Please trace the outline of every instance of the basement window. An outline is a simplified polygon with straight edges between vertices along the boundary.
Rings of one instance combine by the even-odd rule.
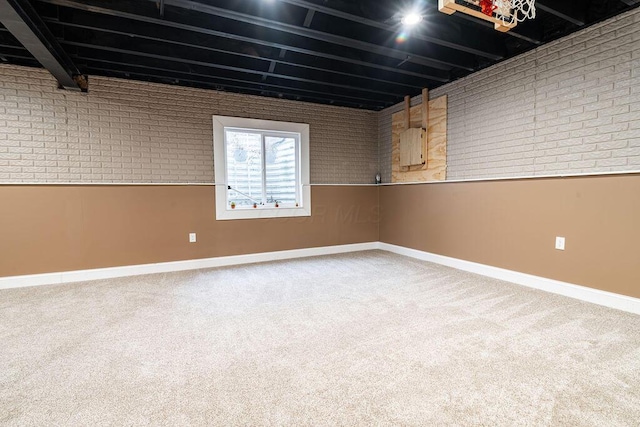
[[[305,124],[221,116],[213,116],[215,177],[216,181],[216,220],[251,219],[281,217],[298,217],[311,215],[311,201],[309,179],[309,125]]]

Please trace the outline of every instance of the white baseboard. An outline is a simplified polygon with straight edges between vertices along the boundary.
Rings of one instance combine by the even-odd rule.
[[[381,242],[367,242],[369,243],[351,244],[242,255],[118,267],[7,277],[0,277],[0,289],[69,283],[150,274],[211,268],[281,260],[336,254],[378,249],[426,261],[435,263],[537,289],[640,315],[640,299],[514,271],[472,262]]]
[[[549,292],[608,307],[640,315],[640,299],[564,282],[491,266],[439,255],[395,245],[379,242],[379,249],[414,258],[439,264],[501,280]]]
[[[345,253],[378,249],[378,242],[363,243],[321,247],[242,255],[159,263],[105,268],[52,273],[5,277],[0,277],[0,289],[79,282],[86,281],[158,273],[211,268],[280,260]]]

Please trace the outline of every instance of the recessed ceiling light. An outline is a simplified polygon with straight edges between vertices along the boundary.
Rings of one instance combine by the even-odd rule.
[[[405,14],[402,18],[402,24],[406,26],[413,26],[419,23],[423,20],[423,16],[417,13],[413,12]]]

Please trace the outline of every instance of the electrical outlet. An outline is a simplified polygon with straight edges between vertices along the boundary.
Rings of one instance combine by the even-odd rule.
[[[556,237],[555,249],[564,251],[565,249],[565,237]]]
[[[196,238],[196,233],[190,233],[189,236],[189,242],[192,243],[196,243],[197,239]]]

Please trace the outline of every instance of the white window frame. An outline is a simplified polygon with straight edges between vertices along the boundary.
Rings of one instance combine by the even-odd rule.
[[[265,218],[292,217],[300,217],[311,216],[311,201],[309,159],[309,124],[265,120],[213,115],[213,134],[215,177],[216,220],[256,219]],[[301,199],[297,207],[289,206],[259,206],[255,208],[231,208],[228,198],[227,167],[225,133],[226,129],[252,130],[264,133],[270,132],[295,134],[298,143],[297,158],[297,164],[299,180],[299,187],[296,192],[301,195]]]

